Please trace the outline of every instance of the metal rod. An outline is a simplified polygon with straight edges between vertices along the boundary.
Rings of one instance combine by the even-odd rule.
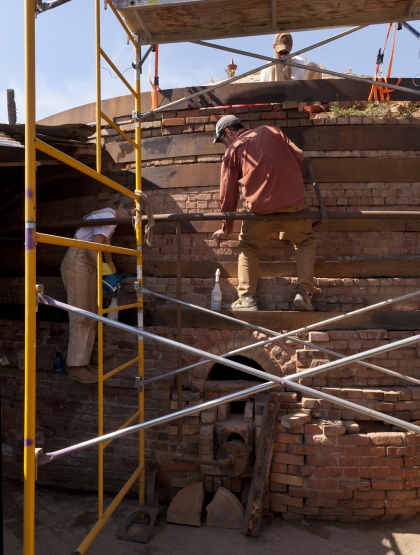
[[[142,56],[141,61],[140,63],[142,67],[144,63],[149,55],[152,51],[154,47],[154,45],[150,45],[143,57]]]
[[[137,118],[141,119],[146,117],[160,112],[165,111],[175,106],[202,95],[232,83],[242,78],[246,77],[277,63],[277,61],[271,62],[273,63],[265,64],[242,74],[233,77],[224,81],[205,88],[195,93],[186,96],[178,100],[169,103],[165,105],[150,111],[143,113],[137,112]]]
[[[138,454],[140,467],[138,500],[140,505],[145,505],[146,496],[145,453],[145,441],[144,430],[140,430],[138,434]],[[135,92],[134,101],[134,107],[136,111],[141,111],[141,49],[138,39],[138,35],[134,44],[134,86]],[[135,126],[135,141],[137,145],[135,152],[135,161],[136,165],[135,182],[136,192],[141,192],[142,188],[142,134],[141,125]],[[137,256],[136,261],[137,278],[140,284],[143,284],[143,229],[140,221],[135,227]],[[138,360],[137,367],[137,375],[140,380],[144,379],[144,342],[142,337],[138,336],[137,349]],[[143,328],[144,301],[143,294],[137,291],[137,324],[139,328]],[[145,393],[144,388],[140,388],[137,397],[138,402],[139,420],[141,424],[145,419]],[[140,197],[136,198],[136,208],[139,214],[140,208]]]
[[[364,407],[364,411],[360,405],[335,397],[327,393],[321,392],[308,387],[283,378],[279,382],[284,386],[299,391],[308,395],[317,397],[331,402],[342,407],[347,408],[360,413],[368,415],[374,418],[388,423],[418,434],[420,433],[420,426],[410,423],[409,423],[383,413]]]
[[[192,41],[193,44],[208,46],[221,49],[248,56],[259,58],[263,60],[267,60],[269,63],[251,70],[245,73],[235,76],[220,83],[213,85],[193,94],[187,96],[179,100],[175,101],[157,109],[141,114],[141,118],[151,114],[158,113],[169,108],[201,95],[215,90],[221,87],[232,83],[238,80],[258,72],[277,63],[281,63],[280,60],[274,59],[269,57],[256,55],[238,50],[222,47],[201,41]],[[320,42],[315,45],[306,48],[299,51],[293,55],[286,56],[282,59],[287,59],[310,50],[356,31],[364,27],[357,27],[345,32]]]
[[[392,376],[415,384],[420,386],[420,380],[407,375],[396,372],[386,368],[369,363],[365,361],[358,361],[358,364],[380,372],[385,373]],[[314,348],[320,351],[330,355],[335,356],[342,358],[346,358],[346,355],[337,352],[316,344],[302,340],[293,336],[288,337],[289,340],[308,347]]]
[[[264,59],[269,61],[269,64],[263,67],[268,67],[274,63],[278,63],[304,69],[308,69],[319,73],[323,73],[334,76],[367,83],[371,85],[375,85],[405,92],[416,95],[420,95],[420,91],[408,88],[377,81],[373,79],[361,77],[351,74],[346,74],[316,67],[304,65],[297,62],[292,62],[285,57],[280,60],[269,57],[242,51],[202,41],[193,41],[197,44],[230,52],[250,56],[259,59]],[[227,80],[222,84],[228,84]],[[291,59],[294,55],[290,55]],[[255,73],[259,68],[253,72]],[[208,91],[202,91],[203,93]]]
[[[362,26],[355,27],[324,40],[290,54],[281,58],[286,60],[315,49],[333,41],[348,35],[362,29],[366,27],[366,25]],[[197,41],[191,41],[195,44],[206,46],[235,53],[246,56],[260,59],[270,61],[275,60],[271,57],[256,54],[215,44],[204,41],[199,40]]]
[[[177,258],[176,262],[177,284],[177,299],[181,301],[182,295],[181,269],[182,253],[182,237],[181,222],[177,220],[176,227],[176,254]],[[177,342],[182,344],[182,305],[177,304]],[[178,373],[176,378],[177,390],[177,410],[182,411],[182,374]],[[182,430],[183,420],[181,417],[177,422],[177,433],[178,449],[182,450],[183,435]],[[179,349],[177,349],[177,367],[182,368],[182,358],[183,352]]]
[[[206,357],[214,361],[258,377],[262,379],[271,381],[260,386],[268,389],[277,384],[285,385],[294,388],[292,378],[299,379],[305,376],[352,363],[359,360],[407,346],[420,341],[420,335],[407,338],[338,360],[329,363],[310,370],[289,376],[287,380],[247,366],[198,349],[188,345],[181,345],[170,339],[152,334],[141,329],[132,327],[100,316],[55,300],[45,294],[39,294],[39,301],[45,304],[73,312],[123,330],[182,350],[201,357]],[[190,408],[164,417],[128,428],[122,431],[117,431],[98,438],[45,455],[40,460],[41,464],[52,460],[58,456],[63,456],[75,450],[81,449],[140,430],[155,424],[163,423],[177,418],[182,415],[189,414]],[[306,387],[295,384],[297,390],[303,390],[315,396],[332,400],[337,405],[352,409],[363,414],[368,414],[397,425],[403,428],[420,433],[420,427],[387,416],[332,396]],[[213,406],[206,403],[195,407],[190,407],[194,412],[203,410],[206,406]],[[226,398],[220,398],[208,403],[220,404],[226,402]],[[250,390],[237,394],[238,398],[248,396]]]
[[[82,450],[104,442],[108,442],[133,433],[142,430],[169,422],[183,416],[187,416],[228,402],[233,401],[259,393],[270,389],[278,385],[282,385],[288,388],[303,392],[312,397],[318,397],[332,402],[335,404],[398,426],[413,432],[420,433],[420,427],[414,424],[409,423],[340,398],[335,397],[329,394],[298,384],[287,379],[267,374],[266,375],[271,381],[231,394],[184,409],[180,412],[173,413],[139,424],[120,430],[74,445],[53,452],[47,453],[38,457],[38,464],[43,465],[74,452]],[[244,367],[248,373],[253,373],[251,367]]]
[[[65,154],[59,150],[36,138],[35,141],[35,145],[37,149],[43,152],[85,174],[115,190],[136,200],[136,195],[131,191],[125,187],[108,178],[97,171],[95,171],[84,164]]]
[[[350,317],[394,303],[415,296],[420,295],[420,291],[416,291],[394,299],[390,299],[352,312],[315,323],[305,327],[282,334],[278,334],[272,330],[217,312],[195,305],[178,300],[162,294],[153,292],[143,287],[143,291],[147,294],[151,294],[157,297],[183,305],[187,308],[192,308],[221,318],[263,333],[274,336],[270,339],[248,345],[221,355],[223,358],[236,355],[250,349],[265,345],[274,341],[286,339],[298,333],[309,331],[318,327],[333,323],[338,320]],[[163,379],[208,363],[211,360],[202,360],[200,362],[145,380],[144,385]],[[420,381],[405,375],[399,374],[388,369],[361,362],[364,365],[394,376],[420,385]],[[312,346],[339,357],[346,356],[297,339],[296,342]]]
[[[294,219],[306,219],[317,220],[323,216],[319,210],[304,210],[296,213],[274,213],[267,215],[258,214],[250,212],[232,212],[196,213],[155,214],[154,218],[156,222],[199,221],[237,220]],[[359,220],[378,219],[397,220],[412,219],[416,220],[420,219],[420,211],[327,211],[328,220]],[[51,222],[46,222],[39,224],[39,228],[44,230],[53,229],[71,229],[81,227],[93,227],[92,220],[67,220],[69,221]],[[120,218],[103,218],[95,220],[95,225],[132,225],[132,218],[124,217]],[[6,228],[0,228],[0,233],[21,231],[21,226],[8,227]],[[147,217],[143,216],[142,220],[147,222]]]
[[[418,39],[420,39],[420,33],[414,28],[406,22],[401,22],[403,27],[404,27],[408,30]]]
[[[279,384],[269,381],[253,387],[209,401],[199,405],[195,405],[184,409],[180,412],[177,411],[122,430],[118,430],[102,436],[52,452],[38,456],[38,465],[42,465],[74,452],[94,446],[104,442],[109,442],[115,439],[129,435],[135,432],[166,423],[184,416],[188,416],[200,412],[205,409],[212,408],[225,403],[254,395],[258,393],[266,391]],[[281,380],[277,376],[276,380]]]
[[[24,0],[24,44],[25,66],[25,116],[26,120],[25,131],[25,216],[25,367],[24,412],[24,436],[23,440],[24,458],[23,470],[24,484],[24,518],[23,551],[24,555],[33,555],[35,550],[35,491],[36,469],[35,447],[36,435],[36,306],[37,295],[36,288],[36,243],[35,239],[36,227],[36,151],[35,146],[36,128],[35,124],[36,116],[35,99],[36,95],[35,60],[35,19],[36,9],[35,0]]]
[[[120,247],[109,245],[89,242],[57,236],[49,235],[41,233],[36,233],[35,236],[36,241],[40,243],[51,244],[62,246],[72,247],[105,252],[109,252],[117,254],[122,254],[130,256],[137,256],[137,251],[133,249],[129,249],[124,247]]]
[[[95,524],[84,539],[75,552],[75,554],[83,555],[116,509],[117,509],[119,505],[141,474],[142,468],[138,467],[124,485],[120,491],[111,502],[110,504],[104,512],[102,516]]]

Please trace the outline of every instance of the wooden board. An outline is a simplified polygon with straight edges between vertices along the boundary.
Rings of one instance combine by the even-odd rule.
[[[312,163],[319,183],[385,182],[418,182],[420,174],[420,159],[405,158],[389,159],[361,158],[306,158],[302,172],[305,181],[310,184],[311,180],[308,169],[308,162]],[[201,187],[219,187],[220,173],[220,163],[216,162],[185,165],[162,166],[143,168],[143,189],[190,188],[197,189]]]
[[[320,324],[318,330],[339,329],[375,329],[398,330],[420,330],[420,311],[373,311],[343,319],[333,324],[325,325]],[[340,312],[297,312],[263,311],[238,313],[231,311],[223,311],[227,314],[253,324],[278,332],[285,330],[293,330],[329,319],[340,315]],[[185,309],[182,313],[182,323],[184,328],[220,329],[222,324],[224,329],[244,329],[243,325],[221,320],[216,316],[205,314],[195,310]],[[176,309],[160,308],[154,308],[153,311],[145,310],[145,327],[162,326],[176,327]]]
[[[360,25],[368,23],[386,23],[390,21],[402,21],[418,17],[418,10],[407,13],[407,0],[373,0],[369,2],[362,0],[321,0],[315,4],[300,0],[291,3],[284,0],[276,0],[275,17],[272,16],[272,5],[270,0],[263,0],[257,3],[252,0],[210,1],[180,2],[182,3],[169,2],[158,5],[158,0],[150,1],[147,5],[139,0],[118,0],[117,7],[124,7],[121,11],[130,29],[139,35],[139,40],[146,44],[153,42],[160,43],[192,40],[203,38],[223,38],[274,33],[286,30],[304,30],[330,27]],[[136,4],[135,8],[129,7]]]
[[[270,470],[274,444],[274,438],[276,431],[276,424],[278,411],[280,402],[278,394],[274,393],[268,393],[264,408],[260,434],[257,447],[256,457],[248,499],[242,530],[245,535],[249,535],[253,537],[259,537],[260,525],[262,517],[264,497],[268,484]]]
[[[403,260],[393,261],[389,260],[379,261],[349,261],[315,262],[315,276],[330,278],[374,278],[386,277],[415,278],[420,277],[420,260]],[[220,269],[222,278],[237,278],[237,262],[213,261],[202,261],[198,262],[182,262],[181,267],[181,275],[185,278],[213,278],[217,269]],[[282,277],[296,277],[296,263],[291,261],[282,261],[274,262],[260,261],[259,278]],[[176,262],[162,262],[145,260],[144,271],[145,276],[176,278]]]
[[[418,126],[387,126],[351,125],[343,126],[335,125],[329,126],[325,126],[285,128],[281,130],[300,148],[305,151],[335,151],[358,150],[398,150],[407,151],[419,149],[419,130]],[[142,139],[142,159],[146,161],[179,157],[225,154],[225,145],[213,144],[213,134],[207,133],[193,133]],[[105,150],[116,164],[130,164],[135,162],[135,156],[134,147],[126,141],[105,144]],[[377,162],[379,166],[383,159],[381,158]]]

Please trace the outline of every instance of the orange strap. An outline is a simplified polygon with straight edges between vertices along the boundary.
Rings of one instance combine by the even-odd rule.
[[[378,101],[378,96],[381,101],[390,101],[390,96],[394,90],[380,86],[376,85],[372,85],[372,87],[367,101]],[[383,80],[386,83],[391,74],[395,49],[396,40],[397,24],[389,23],[386,38],[382,53],[383,55],[385,51],[392,26],[394,26],[394,36],[392,50],[391,54],[388,68],[387,75]],[[381,65],[382,64],[378,63],[376,65],[375,77],[372,78],[378,82],[382,82],[382,78],[377,76]],[[397,85],[401,82],[401,78],[398,78]]]
[[[159,78],[158,72],[159,60],[159,45],[155,45],[155,62],[154,83],[151,79],[150,64],[149,65],[148,77],[150,84],[152,88],[151,95],[151,109],[153,110],[158,107],[158,91],[161,90],[158,84]]]

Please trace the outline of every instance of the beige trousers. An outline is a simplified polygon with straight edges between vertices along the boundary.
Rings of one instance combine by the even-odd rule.
[[[88,256],[85,249],[69,248],[62,262],[60,270],[67,293],[67,302],[71,305],[97,314],[97,287],[96,278],[97,274],[96,267]],[[89,364],[95,339],[96,321],[74,313],[69,312],[69,323],[70,321],[67,361],[68,366],[84,366]]]
[[[296,260],[298,284],[311,294],[314,290],[314,270],[316,243],[315,235],[312,228],[312,221],[305,219],[299,220],[243,220],[239,237],[238,254],[238,297],[256,296],[258,278],[259,264],[258,252],[263,248],[274,225],[280,224],[283,230],[282,237],[291,241],[294,245],[296,253]],[[297,212],[306,208],[306,201],[285,210],[285,212]]]

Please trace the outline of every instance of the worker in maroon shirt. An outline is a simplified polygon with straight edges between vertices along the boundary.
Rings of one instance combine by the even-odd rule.
[[[304,184],[301,172],[304,157],[302,151],[277,128],[270,126],[261,126],[251,130],[245,129],[238,118],[232,115],[223,116],[217,123],[214,143],[223,142],[227,149],[221,167],[220,198],[221,212],[233,212],[237,210],[240,186],[245,200],[246,210],[259,214],[270,214],[278,212],[298,212],[307,208]],[[238,299],[231,306],[231,310],[259,310],[256,297],[259,265],[258,253],[263,248],[274,225],[280,223],[283,230],[282,238],[292,241],[296,251],[297,279],[298,283],[294,303],[300,311],[314,311],[311,299],[314,289],[314,269],[316,242],[312,227],[312,223],[310,219],[268,220],[244,220],[241,227],[238,249]],[[223,227],[213,234],[213,239],[221,239],[231,234],[233,230],[233,221],[223,221]]]

